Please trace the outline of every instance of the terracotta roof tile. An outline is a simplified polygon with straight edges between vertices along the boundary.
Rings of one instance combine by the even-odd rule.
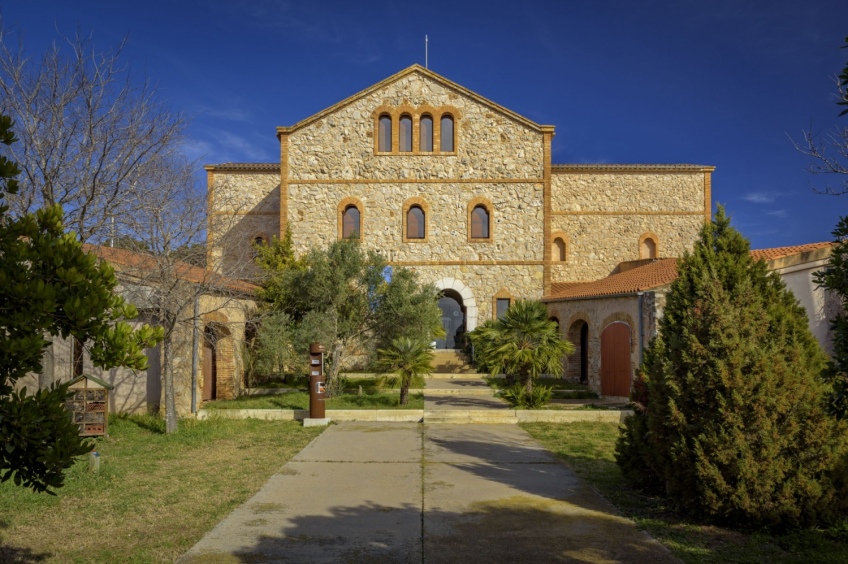
[[[210,270],[181,261],[175,261],[177,276],[184,280],[213,287],[224,288],[234,291],[247,294],[253,294],[259,287],[254,284],[220,275]],[[86,251],[94,254],[113,265],[117,271],[133,274],[126,269],[150,270],[156,267],[157,264],[153,256],[124,249],[83,244]]]
[[[554,301],[568,299],[593,297],[642,291],[670,284],[677,278],[677,258],[657,259],[647,265],[590,282],[555,282],[551,284],[551,293],[542,301]],[[751,258],[769,261],[829,247],[834,243],[820,242],[801,245],[754,250],[750,250]]]
[[[670,284],[677,276],[677,258],[668,258],[666,259],[659,259],[647,265],[635,268],[622,273],[614,274],[605,278],[591,282],[581,283],[552,283],[552,294],[546,297],[543,301],[553,301],[565,299],[599,296],[638,292]]]
[[[780,247],[764,249],[752,250],[751,255],[755,260],[762,259],[768,261],[777,259],[832,246],[832,242],[819,242],[794,246]]]
[[[248,171],[269,171],[280,172],[280,162],[275,163],[226,163],[207,165],[206,169],[219,170]]]

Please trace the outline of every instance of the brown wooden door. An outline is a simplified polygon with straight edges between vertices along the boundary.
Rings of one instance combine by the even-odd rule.
[[[203,374],[203,382],[202,401],[208,401],[216,399],[216,366],[214,332],[207,330],[203,342],[202,366]]]
[[[601,335],[601,395],[628,397],[630,393],[630,328],[626,323],[617,322],[609,325],[604,329]]]

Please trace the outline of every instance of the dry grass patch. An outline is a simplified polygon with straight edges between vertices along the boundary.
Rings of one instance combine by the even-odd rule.
[[[230,511],[250,497],[293,456],[321,432],[323,428],[302,428],[299,423],[250,420],[182,421],[179,434],[164,435],[162,422],[153,417],[132,417],[110,419],[110,437],[96,441],[102,458],[99,474],[87,473],[87,461],[81,461],[69,471],[65,486],[56,497],[33,493],[8,483],[0,485],[0,561],[91,562],[171,562],[185,552]]]

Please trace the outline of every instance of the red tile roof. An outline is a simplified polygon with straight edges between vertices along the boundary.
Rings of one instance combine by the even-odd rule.
[[[617,294],[634,293],[667,285],[677,278],[677,258],[658,259],[646,265],[590,282],[555,282],[551,284],[551,293],[542,300],[547,301],[554,301],[577,298],[599,297]],[[754,250],[750,251],[752,258],[769,261],[829,247],[834,243],[820,242],[801,245]]]
[[[802,253],[829,247],[833,245],[833,242],[820,242],[801,245],[763,249],[752,250],[751,255],[755,260],[762,259],[768,261],[786,257]]]
[[[666,259],[659,259],[649,264],[591,282],[583,283],[552,283],[552,294],[546,297],[543,301],[554,301],[564,299],[634,293],[670,284],[677,276],[677,258],[668,258]]]
[[[253,294],[259,287],[251,283],[220,275],[210,270],[181,261],[173,262],[178,277],[186,281],[206,285],[211,287],[224,288],[237,292],[248,294]],[[113,265],[117,271],[131,273],[126,269],[136,269],[140,271],[155,269],[158,264],[153,256],[124,249],[83,244],[86,251],[94,254]]]

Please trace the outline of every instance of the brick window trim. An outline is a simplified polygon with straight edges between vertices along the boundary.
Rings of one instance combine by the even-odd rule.
[[[355,197],[346,197],[340,201],[337,207],[337,239],[340,240],[344,239],[343,232],[343,220],[344,212],[348,207],[352,206],[356,207],[360,214],[359,229],[359,236],[358,241],[364,241],[365,229],[365,208],[361,200]]]
[[[491,201],[487,198],[481,196],[476,197],[469,201],[466,214],[467,220],[467,239],[468,243],[492,243],[494,239],[494,234],[495,218],[494,207]],[[489,233],[487,238],[472,238],[472,211],[479,206],[483,206],[489,214]]]
[[[453,106],[444,106],[434,107],[427,105],[413,106],[406,104],[395,106],[384,104],[374,110],[372,114],[373,128],[373,146],[374,154],[378,156],[456,156],[459,138],[458,134],[460,125],[461,113],[459,109]],[[452,116],[454,124],[454,151],[441,151],[440,147],[441,137],[441,118],[446,115]],[[426,115],[430,116],[433,121],[433,151],[420,151],[420,118]],[[382,116],[387,116],[391,118],[392,126],[392,146],[390,152],[379,151],[379,121]],[[405,115],[412,117],[412,151],[403,152],[399,151],[400,143],[400,118]]]
[[[650,239],[654,242],[655,248],[655,258],[661,258],[659,237],[654,233],[650,231],[646,231],[639,238],[637,250],[637,255],[639,259],[643,259],[652,258],[652,257],[643,256],[642,248],[643,244],[646,240]]]
[[[492,320],[497,320],[497,303],[499,299],[509,299],[509,304],[510,308],[514,303],[515,301],[515,296],[508,291],[504,286],[497,293],[493,295],[492,300]]]
[[[428,242],[430,231],[430,209],[428,203],[423,199],[419,197],[411,197],[404,202],[402,210],[402,241],[405,243],[424,243]],[[424,214],[424,238],[408,238],[407,225],[408,210],[414,206],[419,206]]]
[[[561,231],[555,231],[550,236],[549,246],[551,249],[551,263],[565,264],[567,263],[570,249],[570,240],[567,234]],[[565,248],[564,258],[561,260],[553,254],[554,244],[557,239],[561,239]]]

